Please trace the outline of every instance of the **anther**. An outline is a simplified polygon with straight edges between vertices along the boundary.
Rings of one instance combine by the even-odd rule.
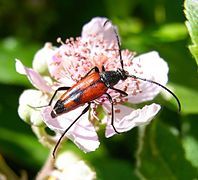
[[[64,45],[64,44],[61,38],[59,36],[57,39],[57,43],[59,43],[63,45]]]

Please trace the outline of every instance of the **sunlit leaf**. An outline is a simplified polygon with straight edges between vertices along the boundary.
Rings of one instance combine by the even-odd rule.
[[[184,25],[185,24],[179,23],[173,23],[171,24],[166,24],[162,26],[157,30],[153,32],[153,37],[157,38],[161,41],[165,42],[169,42],[176,41],[186,38],[187,34],[187,31]]]
[[[185,8],[185,12],[186,16],[187,19],[186,24],[187,27],[192,41],[192,45],[189,46],[189,48],[192,54],[195,58],[198,65],[198,1],[194,0],[186,0],[184,4]]]
[[[186,160],[184,151],[178,137],[173,134],[168,128],[168,127],[161,123],[155,122],[153,125],[146,129],[145,133],[142,140],[142,146],[139,152],[138,157],[138,170],[141,175],[147,179],[190,179],[197,178],[198,174],[197,170]]]

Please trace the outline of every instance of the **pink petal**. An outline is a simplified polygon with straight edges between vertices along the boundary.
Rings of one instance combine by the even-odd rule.
[[[36,88],[44,92],[51,92],[52,90],[52,88],[46,84],[48,83],[43,79],[41,75],[34,71],[33,69],[25,67],[21,62],[21,61],[16,59],[16,65],[15,63],[16,69],[16,71],[19,73],[27,76],[29,80],[35,88]]]
[[[139,70],[143,73],[137,74],[133,73],[135,75],[142,78],[146,78],[146,79],[155,81],[162,84],[162,85],[166,85],[166,84],[168,80],[168,66],[166,62],[161,58],[157,52],[153,51],[148,53],[138,56],[133,59],[133,66],[126,67],[126,70],[130,73],[134,72],[135,65],[136,66],[140,66]],[[162,90],[164,90],[162,88],[154,84],[140,80],[140,86],[139,84],[140,89],[142,92],[135,95],[132,94],[132,89],[130,92],[130,85],[134,84],[132,83],[134,82],[128,82],[129,86],[128,87],[127,93],[129,94],[128,99],[129,102],[134,103],[139,103],[151,100]]]
[[[152,103],[154,104],[144,106],[142,109],[139,109],[135,110],[131,108],[121,105],[117,105],[113,107],[121,112],[115,113],[114,124],[115,127],[118,132],[124,132],[128,131],[137,126],[144,125],[148,124],[158,112],[160,109],[160,105],[156,104]],[[116,134],[116,133],[112,127],[111,124],[111,116],[108,116],[107,119],[107,123],[106,132],[105,134],[107,138],[112,136]],[[107,104],[104,109],[106,110],[104,111],[110,112],[110,105],[108,108]]]
[[[77,74],[78,75],[75,68],[72,67],[72,68],[68,66],[72,63],[75,63],[76,61],[75,57],[74,56],[66,55],[68,53],[64,52],[69,49],[69,46],[63,45],[60,46],[60,47],[55,50],[53,56],[47,60],[48,68],[49,71],[51,76],[56,79],[59,83],[64,84],[64,85],[69,87],[76,83],[71,77],[72,74],[73,76]],[[71,72],[69,71],[70,69],[71,71]],[[74,51],[73,49],[72,51]]]
[[[88,152],[93,151],[98,148],[99,144],[98,137],[94,127],[89,121],[88,117],[89,113],[88,112],[82,116],[68,131],[65,135],[70,139],[81,149],[85,152]],[[56,132],[63,133],[67,127],[69,127],[72,123],[80,114],[85,107],[84,105],[84,107],[80,107],[68,113],[66,113],[55,118],[52,118],[50,114],[53,108],[49,107],[45,108],[42,112],[42,114],[44,121],[48,127]]]
[[[59,51],[62,51],[60,50],[64,48],[61,48],[65,46],[63,45],[61,46],[55,50],[54,49],[54,53],[49,59],[48,57],[47,63],[49,71],[52,77],[59,78],[60,75],[58,74],[61,72],[59,72],[62,67],[61,62],[62,62],[62,58],[59,53]]]
[[[113,42],[117,44],[117,40],[114,31],[114,27],[111,22],[107,22],[105,26],[104,25],[104,24],[107,20],[107,18],[101,17],[95,17],[88,23],[84,25],[82,31],[81,35],[83,39],[97,37],[97,39],[104,39],[107,43],[111,43]],[[117,32],[117,29],[116,30]]]

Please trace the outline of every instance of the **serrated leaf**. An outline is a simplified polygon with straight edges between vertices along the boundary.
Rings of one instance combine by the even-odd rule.
[[[191,54],[193,54],[196,60],[198,60],[198,46],[196,45],[189,45],[189,47]],[[198,61],[197,62],[198,64]]]
[[[146,179],[167,179],[171,180],[182,179],[193,179],[198,177],[198,173],[196,169],[186,160],[184,151],[181,144],[179,140],[168,128],[168,127],[161,123],[156,122],[147,128],[143,137],[142,146],[141,150],[138,155],[138,162],[139,162],[137,171]]]
[[[186,25],[188,29],[193,45],[190,45],[189,48],[192,54],[195,58],[198,65],[198,1],[196,0],[186,0],[184,4],[185,9],[184,11],[186,15],[187,20]]]

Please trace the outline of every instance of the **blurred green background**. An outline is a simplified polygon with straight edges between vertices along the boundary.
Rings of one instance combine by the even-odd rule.
[[[52,42],[55,46],[57,37],[66,38],[80,36],[82,26],[96,16],[104,16],[109,18],[118,26],[120,35],[122,39],[122,48],[127,48],[139,53],[143,53],[148,51],[157,50],[160,54],[169,64],[169,81],[168,85],[178,96],[182,104],[182,112],[178,113],[174,99],[166,100],[163,96],[159,96],[153,101],[162,105],[162,109],[160,113],[151,124],[147,126],[144,130],[136,128],[127,133],[105,140],[103,131],[99,132],[101,143],[100,147],[97,151],[87,154],[82,153],[76,146],[71,143],[67,148],[71,149],[77,153],[91,165],[96,172],[98,179],[190,179],[198,177],[198,89],[197,67],[195,61],[187,48],[190,41],[188,33],[184,23],[185,19],[183,11],[183,1],[179,0],[175,1],[169,0],[103,0],[99,1],[85,0],[77,0],[69,1],[59,0],[55,1],[51,0],[23,0],[19,1],[9,0],[0,0],[0,155],[2,155],[8,165],[19,175],[22,170],[26,171],[30,179],[34,177],[44,163],[49,151],[40,144],[29,126],[20,119],[17,112],[18,103],[18,99],[23,90],[32,87],[26,78],[20,75],[15,72],[15,58],[20,59],[27,66],[31,67],[31,62],[36,51],[43,46],[45,42]],[[0,164],[0,173],[2,164],[2,161]]]

